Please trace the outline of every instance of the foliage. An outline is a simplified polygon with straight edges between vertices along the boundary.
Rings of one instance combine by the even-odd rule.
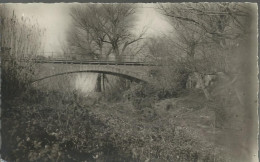
[[[164,37],[152,37],[147,40],[146,45],[146,49],[149,54],[150,59],[148,60],[153,64],[157,65],[159,66],[155,68],[153,67],[150,68],[149,73],[154,79],[155,81],[156,82],[152,84],[157,87],[156,88],[161,90],[164,94],[163,90],[167,93],[171,91],[175,93],[185,88],[186,81],[188,76],[191,72],[192,71],[184,66],[187,62],[184,58],[184,57],[179,54],[179,51],[174,48],[172,48],[172,42],[170,42]]]
[[[1,16],[1,45],[2,49],[1,53],[2,61],[2,86],[3,98],[9,98],[14,96],[12,95],[17,95],[21,92],[25,90],[29,82],[33,79],[34,71],[34,64],[32,60],[34,56],[41,46],[41,38],[44,32],[39,28],[37,24],[32,23],[29,18],[17,18],[14,12],[10,15],[8,8],[4,5],[0,6],[1,13],[0,18]]]
[[[3,149],[7,151],[2,156],[7,160],[11,160],[20,159],[20,161],[48,161],[52,160],[61,161],[72,161],[97,160],[104,161],[108,159],[115,161],[136,161],[155,160],[170,161],[168,160],[187,161],[199,160],[210,161],[213,159],[221,161],[222,156],[212,154],[214,146],[204,146],[190,128],[177,126],[177,120],[169,120],[175,118],[171,114],[172,109],[155,109],[154,105],[150,107],[144,107],[136,108],[129,102],[121,102],[107,104],[107,102],[102,102],[92,105],[88,99],[73,95],[66,97],[62,94],[54,92],[49,92],[47,96],[46,93],[36,93],[37,99],[33,101],[28,105],[29,102],[24,102],[23,98],[18,98],[7,106],[14,106],[15,108],[8,112],[4,111],[4,131],[9,132],[3,136]],[[168,116],[160,116],[158,111],[162,112],[167,110]],[[11,124],[15,127],[7,127],[7,124]],[[43,98],[52,98],[52,100],[47,100]],[[171,108],[176,109],[175,104]],[[178,109],[183,109],[181,105]],[[208,149],[200,149],[206,147]],[[12,154],[17,156],[10,156]]]

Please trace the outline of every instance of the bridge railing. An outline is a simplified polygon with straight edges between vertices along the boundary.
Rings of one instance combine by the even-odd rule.
[[[58,63],[77,64],[99,64],[104,65],[102,64],[125,65],[152,65],[156,63],[151,63],[148,58],[148,57],[141,56],[137,56],[127,55],[120,56],[120,59],[111,58],[103,58],[105,57],[97,58],[88,58],[80,57],[78,58],[58,56],[50,56],[46,57],[41,55],[37,55],[34,57],[27,57],[25,56],[21,57],[15,61],[25,62],[29,62],[44,63]],[[1,59],[4,61],[10,61],[12,60],[5,59]]]
[[[120,65],[129,64],[150,64],[146,61],[146,57],[144,57],[138,56],[140,57],[132,56],[128,56],[124,55],[126,56],[121,56],[120,59],[110,58],[78,58],[60,57],[51,57],[37,56],[32,58],[26,57],[20,58],[16,61],[26,62],[31,61],[38,63],[66,63],[71,64],[69,63],[78,64],[116,64]],[[5,59],[5,61],[8,61],[8,59]]]
[[[135,56],[123,55],[122,57],[121,55],[119,59],[117,59],[113,57],[106,58],[104,57],[97,58],[81,57],[76,58],[74,57],[56,57],[58,56],[54,57],[49,57],[45,59],[47,60],[69,60],[82,61],[86,62],[87,61],[91,62],[96,61],[104,62],[107,61],[120,62],[118,63],[127,62],[146,62],[146,57],[140,56]]]

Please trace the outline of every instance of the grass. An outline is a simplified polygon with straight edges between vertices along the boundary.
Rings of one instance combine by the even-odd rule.
[[[5,107],[12,107],[9,112],[3,112],[3,131],[8,132],[3,138],[3,150],[5,150],[2,155],[4,159],[11,161],[49,161],[54,159],[57,161],[80,161],[89,160],[106,161],[109,159],[113,161],[210,161],[223,161],[226,155],[224,153],[225,148],[223,145],[215,146],[214,136],[222,130],[215,128],[215,111],[210,107],[212,103],[206,102],[202,94],[195,92],[189,96],[184,95],[177,98],[171,98],[154,100],[154,97],[146,97],[137,105],[134,100],[130,100],[126,98],[115,102],[110,102],[106,100],[93,101],[93,98],[84,98],[71,93],[64,94],[59,92],[44,92],[31,90],[29,93],[32,97],[25,96],[18,98],[3,105]],[[143,103],[148,103],[153,100],[154,104],[147,105]]]

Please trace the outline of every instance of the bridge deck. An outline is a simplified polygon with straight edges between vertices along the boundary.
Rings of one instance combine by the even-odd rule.
[[[123,61],[119,62],[111,61],[93,60],[33,60],[37,63],[46,63],[63,64],[85,64],[102,65],[125,65],[142,66],[157,66],[159,65],[151,64],[153,63],[142,62],[127,62]]]
[[[106,60],[85,60],[87,59],[80,60],[62,59],[53,58],[49,59],[32,59],[26,58],[28,59],[20,59],[17,61],[24,62],[29,62],[27,61],[38,63],[45,63],[62,64],[84,64],[89,65],[87,64],[98,65],[125,65],[142,66],[159,66],[159,64],[155,64],[150,62],[140,61],[130,61],[122,60],[124,61]],[[2,59],[2,61],[12,61],[9,59]]]
[[[127,78],[140,80],[148,82],[152,82],[153,78],[149,73],[149,71],[155,68],[158,69],[162,65],[147,62],[133,61],[124,61],[90,60],[79,60],[59,59],[20,59],[19,61],[24,63],[33,62],[37,64],[35,68],[37,76],[36,76],[35,80],[43,80],[44,78],[48,78],[56,76],[77,73],[83,73],[87,72],[94,73],[101,73],[114,75]],[[7,59],[2,61],[11,61]]]

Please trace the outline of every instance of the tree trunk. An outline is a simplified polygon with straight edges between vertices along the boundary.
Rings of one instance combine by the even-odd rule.
[[[115,56],[116,62],[121,62],[120,53],[119,55],[119,50],[117,49],[115,49]]]
[[[121,62],[120,52],[117,44],[114,44],[113,47],[113,49],[115,53],[115,58],[116,62]]]

